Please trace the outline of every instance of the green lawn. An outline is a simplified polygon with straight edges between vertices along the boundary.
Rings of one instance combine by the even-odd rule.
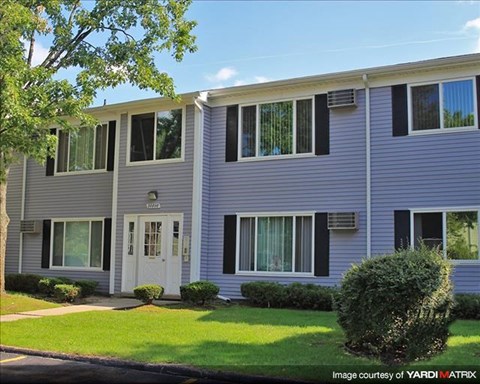
[[[24,294],[18,293],[8,292],[8,293],[0,295],[0,315],[4,315],[22,312],[59,307],[61,305],[42,300],[36,299]]]
[[[253,308],[234,305],[232,307],[213,310],[200,310],[147,306],[125,311],[90,312],[6,323],[2,324],[0,336],[2,344],[37,349],[87,355],[111,356],[123,359],[155,363],[180,363],[207,369],[314,380],[331,379],[332,371],[376,371],[385,369],[378,361],[355,357],[346,353],[343,348],[343,334],[336,322],[336,314],[324,312]],[[447,352],[421,365],[463,364],[468,365],[478,364],[478,353],[480,349],[480,329],[478,321],[458,321],[452,325]]]

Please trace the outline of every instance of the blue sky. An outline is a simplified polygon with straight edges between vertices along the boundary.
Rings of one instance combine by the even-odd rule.
[[[480,1],[402,1],[397,2],[385,1],[357,2],[325,1],[194,1],[189,10],[187,17],[199,22],[194,32],[197,37],[198,52],[187,55],[180,64],[163,55],[156,60],[158,67],[173,76],[178,93],[326,73],[480,52]],[[159,96],[152,92],[138,90],[128,84],[113,90],[105,90],[98,93],[95,105],[101,105],[106,98],[108,104],[138,99]]]

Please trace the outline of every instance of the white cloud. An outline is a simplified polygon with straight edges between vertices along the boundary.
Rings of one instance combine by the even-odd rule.
[[[37,66],[41,64],[45,59],[48,55],[49,51],[49,49],[44,47],[38,40],[35,42],[31,65],[33,66]],[[28,56],[30,46],[29,42],[26,41],[22,39],[22,43],[24,44],[25,50],[25,55]]]
[[[467,21],[464,26],[463,29],[465,31],[471,31],[473,30],[477,35],[477,41],[475,49],[475,52],[480,52],[480,17],[475,19]]]
[[[234,82],[234,86],[241,86],[246,84],[246,81],[244,80],[237,80]]]
[[[262,83],[266,82],[271,81],[270,79],[264,76],[254,76],[255,81],[258,83]]]
[[[230,79],[234,77],[238,74],[237,70],[231,67],[225,67],[221,69],[216,73],[212,75],[213,74],[206,75],[206,78],[208,81],[215,82],[225,81]]]

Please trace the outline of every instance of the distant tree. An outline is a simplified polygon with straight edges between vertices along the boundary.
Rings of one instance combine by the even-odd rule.
[[[70,121],[77,120],[82,126],[91,127],[96,125],[96,120],[83,110],[92,104],[98,90],[129,83],[143,89],[151,89],[164,96],[175,97],[173,79],[167,74],[158,70],[153,55],[158,52],[169,52],[175,60],[181,61],[185,53],[196,51],[195,38],[191,33],[197,23],[185,19],[184,15],[192,0],[98,0],[94,2],[75,0],[1,0],[0,5],[0,291],[4,292],[4,268],[8,219],[6,208],[7,178],[10,166],[18,155],[25,155],[43,164],[48,155],[54,156],[57,137],[48,133],[52,125],[71,131],[76,130]],[[44,46],[49,41],[46,55],[40,63],[35,63],[36,52]],[[61,77],[66,73],[62,70],[78,70],[75,80],[71,82]]]

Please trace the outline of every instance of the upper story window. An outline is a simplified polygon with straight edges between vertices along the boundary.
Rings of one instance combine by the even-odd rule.
[[[444,258],[457,261],[464,260],[480,260],[479,239],[479,210],[465,210],[463,211],[414,212],[413,217],[414,245],[418,246],[421,242],[430,247],[437,247],[442,251]]]
[[[174,110],[151,113],[132,115],[130,138],[130,162],[136,162],[175,159],[182,159],[182,137],[183,115],[182,109],[174,109]]]
[[[240,121],[240,150],[241,158],[263,157],[313,153],[313,98],[293,100],[241,106]]]
[[[59,130],[56,171],[58,173],[87,171],[102,170],[106,170],[107,147],[108,133],[107,125],[103,124],[93,128],[81,127],[74,132],[66,132]]]
[[[444,130],[460,128],[475,128],[478,116],[476,116],[475,85],[473,79],[464,79],[462,80],[448,81],[410,86],[410,101],[409,105],[410,109],[410,130],[413,132],[422,132],[436,130]]]

